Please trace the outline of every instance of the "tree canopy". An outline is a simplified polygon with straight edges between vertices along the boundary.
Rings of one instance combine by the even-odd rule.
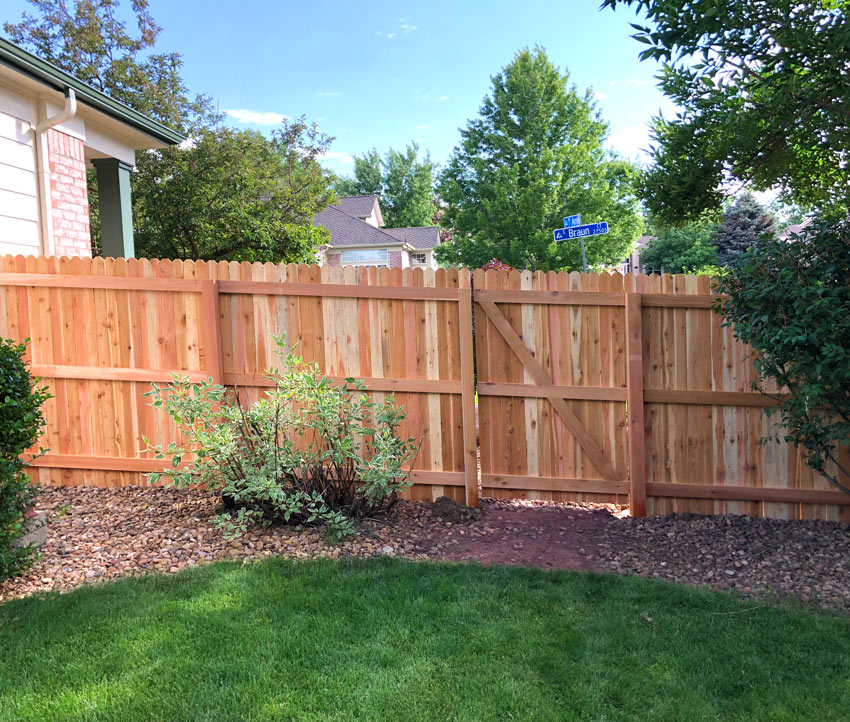
[[[354,159],[354,177],[340,179],[335,186],[339,195],[365,195],[374,194],[379,197],[383,218],[388,228],[432,225],[436,209],[434,202],[434,166],[428,153],[420,161],[418,143],[412,142],[402,153],[391,148],[383,159],[375,149]]]
[[[664,63],[660,76],[660,89],[682,109],[673,119],[654,119],[653,165],[643,178],[643,194],[649,210],[671,224],[695,219],[708,209],[718,209],[724,201],[723,183],[733,178],[761,191],[777,186],[789,200],[818,208],[845,202],[850,179],[850,74],[847,69],[850,28],[846,0],[749,0],[745,2],[719,2],[715,0],[603,0],[603,7],[633,6],[645,15],[650,25],[634,24],[636,39],[647,46],[640,54],[641,59],[653,58]]]
[[[610,233],[585,239],[589,265],[616,264],[626,257],[641,232],[642,222],[633,188],[636,167],[607,153],[602,145],[608,129],[594,106],[590,89],[581,94],[569,82],[569,77],[553,65],[542,48],[521,51],[492,80],[492,91],[484,100],[478,117],[461,130],[461,139],[439,179],[438,193],[446,208],[442,222],[454,237],[435,251],[441,262],[478,268],[494,258],[517,268],[552,270],[582,268],[579,242],[554,243],[553,230],[563,225],[563,215],[581,213],[583,222],[609,221]]]
[[[295,121],[286,121],[267,138],[255,131],[240,131],[227,128],[199,132],[191,147],[158,152],[155,162],[140,162],[134,175],[136,242],[137,254],[149,257],[276,262],[313,262],[315,247],[329,240],[328,230],[312,225],[313,216],[325,208],[334,197],[329,185],[329,173],[319,165],[318,156],[327,149],[330,140],[300,118]]]

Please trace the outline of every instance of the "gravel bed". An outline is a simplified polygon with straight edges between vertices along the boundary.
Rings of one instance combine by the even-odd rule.
[[[78,585],[149,572],[173,573],[189,566],[221,559],[257,560],[274,554],[293,559],[392,556],[423,560],[477,561],[486,564],[516,564],[552,568],[632,574],[724,589],[761,598],[793,597],[818,608],[850,611],[850,526],[830,522],[766,520],[732,516],[720,517],[679,516],[633,519],[619,506],[509,500],[484,500],[480,510],[469,510],[445,501],[432,504],[401,501],[384,519],[364,522],[357,536],[338,544],[326,540],[318,529],[294,527],[259,527],[237,540],[226,540],[213,524],[222,504],[217,494],[185,489],[127,487],[121,489],[47,488],[38,504],[53,515],[66,508],[49,526],[41,559],[24,575],[0,584],[0,601],[41,591],[70,589]]]
[[[597,566],[601,569],[729,590],[753,596],[791,597],[821,608],[850,611],[850,526],[833,521],[756,519],[742,516],[671,515],[673,516],[639,519],[626,517],[607,527],[605,540],[597,547]]]

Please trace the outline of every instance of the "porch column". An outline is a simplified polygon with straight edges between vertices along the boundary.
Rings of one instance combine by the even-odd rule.
[[[91,159],[96,170],[99,202],[101,234],[101,254],[106,257],[119,257],[130,258],[134,257],[134,249],[130,179],[131,166],[117,159],[111,158]]]

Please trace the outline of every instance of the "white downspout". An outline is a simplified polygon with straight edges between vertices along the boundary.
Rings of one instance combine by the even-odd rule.
[[[39,189],[39,200],[41,227],[41,247],[44,255],[54,255],[54,241],[52,219],[52,207],[49,158],[47,136],[46,131],[74,117],[77,111],[77,103],[74,90],[68,87],[65,92],[65,103],[63,109],[53,116],[43,119],[35,128],[34,144],[37,156],[37,169]]]

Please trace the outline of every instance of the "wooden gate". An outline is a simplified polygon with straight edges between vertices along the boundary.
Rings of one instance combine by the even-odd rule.
[[[477,271],[474,276],[475,332],[482,496],[629,503],[629,452],[627,402],[629,398],[627,306],[623,275],[605,274],[590,276],[562,273]],[[642,415],[642,399],[634,408]]]

